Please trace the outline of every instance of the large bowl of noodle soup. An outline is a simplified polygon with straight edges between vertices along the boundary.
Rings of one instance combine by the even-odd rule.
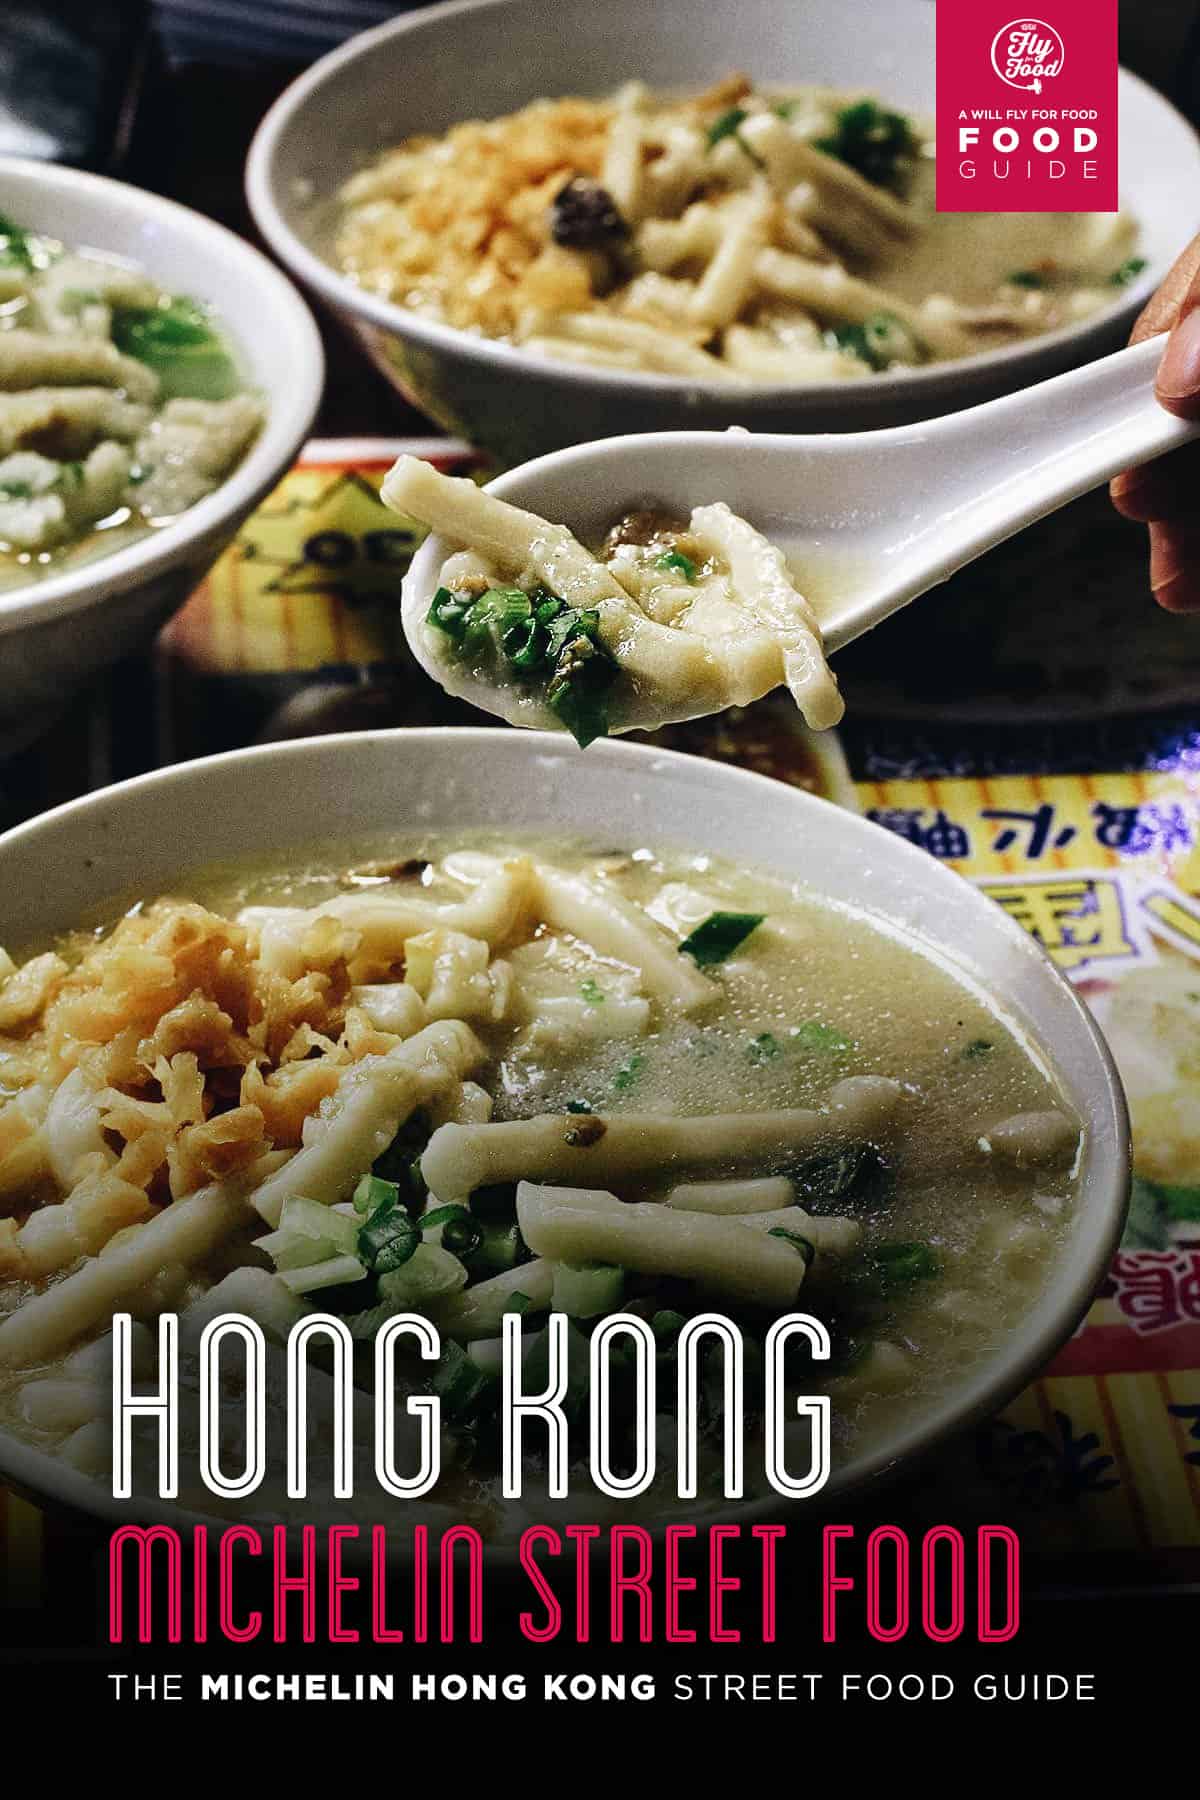
[[[679,754],[612,741],[580,753],[524,732],[444,729],[356,734],[246,750],[158,772],[74,802],[0,838],[0,939],[20,969],[0,983],[0,1123],[33,1122],[0,1235],[0,1472],[27,1490],[106,1517],[122,1514],[103,1472],[109,1429],[101,1355],[113,1310],[128,1303],[147,1329],[162,1308],[193,1316],[260,1306],[268,1338],[307,1306],[327,1304],[367,1332],[400,1301],[423,1308],[454,1341],[451,1394],[470,1399],[472,1444],[486,1464],[478,1403],[503,1307],[567,1310],[580,1337],[602,1312],[630,1307],[668,1341],[700,1294],[755,1329],[794,1297],[833,1322],[834,1494],[896,1469],[1011,1397],[1073,1331],[1104,1275],[1127,1207],[1129,1147],[1122,1091],[1097,1028],[1049,959],[991,900],[896,836],[780,782]],[[364,1166],[371,1220],[351,1204],[359,1164],[328,1181],[302,1118],[337,1119],[371,1081],[433,1067],[414,1200],[412,1138],[391,1119]],[[448,1520],[469,1503],[501,1542],[540,1509],[495,1506],[478,1461],[466,1487],[450,1486],[431,1516]],[[139,1012],[138,1067],[111,1007],[165,957],[182,957],[180,985]],[[227,1208],[224,1242],[141,1251],[205,1208]],[[294,980],[305,982],[303,1044],[262,1022]],[[713,1513],[711,1495],[681,1509],[664,1486],[631,1505],[638,1521]],[[335,1245],[299,1245],[314,1204],[339,1199]],[[51,1119],[29,1081],[63,1052]],[[390,1506],[366,1477],[359,1482],[364,1519]],[[113,1197],[128,1209],[84,1244]],[[751,1479],[743,1508],[780,1504]],[[214,1510],[185,1480],[182,1508]],[[780,1132],[786,1156],[753,1148]],[[63,1154],[83,1159],[59,1186]]]

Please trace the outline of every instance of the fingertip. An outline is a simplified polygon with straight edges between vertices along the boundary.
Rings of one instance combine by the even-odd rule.
[[[1110,484],[1110,495],[1115,509],[1126,518],[1139,523],[1171,522],[1179,531],[1197,516],[1197,498],[1200,494],[1200,443],[1191,443],[1167,454],[1119,473]]]
[[[1160,381],[1156,385],[1156,397],[1162,407],[1173,415],[1186,421],[1200,420],[1200,384],[1193,390],[1182,392],[1173,392],[1163,388]],[[1200,361],[1197,363],[1197,379],[1200,383]]]
[[[1182,614],[1200,611],[1200,527],[1189,525],[1183,526],[1160,523],[1150,526],[1150,584],[1157,604],[1165,611]]]
[[[1154,599],[1159,608],[1172,615],[1184,615],[1200,613],[1200,582],[1194,577],[1180,573],[1153,589]]]
[[[1155,391],[1160,403],[1176,416],[1186,419],[1200,418],[1200,305],[1195,305],[1180,318],[1170,333],[1156,376]]]

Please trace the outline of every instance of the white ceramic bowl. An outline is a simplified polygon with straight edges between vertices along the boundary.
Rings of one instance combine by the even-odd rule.
[[[856,1485],[908,1459],[1007,1400],[1073,1332],[1106,1271],[1124,1219],[1129,1183],[1129,1141],[1124,1099],[1110,1056],[1090,1015],[1047,957],[1002,910],[962,878],[887,831],[781,782],[692,757],[619,742],[598,743],[582,753],[559,739],[508,730],[433,729],[355,734],[243,750],[148,775],[69,804],[0,837],[0,943],[12,946],[74,925],[106,896],[177,889],[180,873],[199,864],[256,853],[273,856],[380,832],[534,831],[588,839],[601,846],[646,844],[709,852],[804,883],[817,895],[863,907],[929,946],[998,1001],[1044,1050],[1087,1131],[1081,1185],[1068,1243],[1030,1316],[957,1389],[839,1474],[837,1488]],[[45,1455],[0,1433],[0,1473],[35,1492],[108,1516],[120,1511],[105,1490]]]
[[[1124,71],[1120,83],[1121,179],[1124,198],[1141,222],[1147,270],[1104,311],[1077,325],[963,361],[860,382],[729,389],[656,374],[614,373],[555,361],[448,327],[364,292],[333,266],[336,195],[342,183],[379,151],[412,133],[440,133],[459,120],[508,113],[540,95],[606,94],[634,75],[661,89],[697,89],[738,68],[775,87],[808,80],[873,89],[906,109],[929,116],[934,112],[934,7],[925,0],[616,0],[456,0],[401,17],[352,41],[301,75],[267,114],[249,154],[246,191],[260,230],[286,265],[350,324],[384,374],[431,416],[512,464],[565,444],[628,432],[741,425],[760,430],[864,429],[929,417],[994,396],[1118,344],[1131,317],[1200,223],[1200,143],[1164,98]]]
[[[265,426],[246,456],[221,486],[170,524],[117,551],[84,562],[63,573],[0,592],[0,749],[33,736],[80,683],[135,649],[186,598],[246,517],[286,470],[309,432],[323,386],[324,357],[312,315],[293,287],[266,258],[237,236],[190,210],[128,185],[86,173],[15,158],[0,157],[0,211],[27,227],[75,245],[134,261],[166,289],[212,305],[225,328],[250,389],[260,392],[266,407]]]

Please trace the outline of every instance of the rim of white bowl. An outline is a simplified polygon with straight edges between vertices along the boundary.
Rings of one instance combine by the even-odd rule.
[[[0,184],[10,174],[38,187],[51,201],[56,194],[117,198],[135,215],[200,244],[219,242],[223,258],[236,263],[239,278],[258,291],[294,348],[294,364],[289,381],[269,396],[265,425],[242,461],[220,486],[170,522],[122,549],[95,555],[62,574],[42,577],[0,593],[0,638],[7,632],[74,613],[144,583],[185,558],[188,550],[219,530],[233,514],[247,512],[284,473],[309,434],[323,391],[325,367],[320,334],[310,309],[289,278],[255,247],[232,231],[188,207],[109,177],[15,156],[0,156]],[[235,346],[244,358],[251,386],[257,374],[244,344],[234,335]],[[103,232],[89,248],[104,252]]]
[[[1056,1277],[1034,1303],[1020,1329],[1001,1342],[961,1387],[935,1397],[926,1413],[909,1422],[899,1435],[834,1474],[815,1504],[875,1483],[1006,1404],[1049,1361],[1082,1319],[1107,1272],[1124,1223],[1131,1170],[1131,1144],[1127,1105],[1114,1061],[1097,1023],[1067,979],[1029,935],[972,883],[877,824],[828,801],[755,772],[652,746],[607,740],[579,753],[554,736],[556,750],[614,764],[613,779],[618,789],[633,769],[666,766],[689,784],[713,782],[743,789],[749,808],[767,792],[779,806],[836,814],[845,833],[863,841],[866,864],[883,837],[898,865],[920,871],[922,880],[979,906],[980,925],[1010,943],[1022,956],[1043,963],[1094,1062],[1089,1082],[1074,1082],[1050,1055],[1051,1066],[1074,1098],[1085,1093],[1105,1115],[1112,1142],[1112,1158],[1090,1172],[1085,1189],[1090,1214],[1058,1261]],[[416,758],[450,737],[486,761],[489,751],[525,744],[531,757],[545,755],[546,734],[488,727],[426,727],[343,733],[247,747],[153,771],[63,804],[0,835],[0,858],[12,845],[55,834],[87,812],[121,807],[125,798],[154,786],[186,786],[209,770],[315,760],[356,746],[364,753],[409,747]],[[108,1489],[51,1456],[0,1430],[0,1473],[36,1492],[105,1518],[158,1517],[175,1522],[211,1518],[172,1501],[117,1502]],[[732,1516],[746,1519],[790,1510],[793,1504],[774,1494],[704,1508],[703,1521]],[[942,945],[950,965],[970,972],[969,958]],[[666,1514],[649,1525],[657,1535],[670,1520]],[[937,949],[936,939],[918,931],[917,940]],[[700,817],[681,808],[680,818]]]
[[[616,394],[629,390],[731,405],[797,398],[825,403],[847,400],[861,385],[882,399],[913,392],[934,392],[954,385],[956,372],[985,373],[1051,356],[1139,311],[1166,273],[1166,265],[1148,268],[1133,282],[1117,291],[1111,303],[1086,317],[1030,339],[958,359],[872,377],[869,385],[832,381],[792,384],[706,381],[689,377],[632,370],[619,372],[536,354],[509,343],[456,328],[368,292],[314,251],[290,225],[276,199],[275,157],[281,138],[294,116],[331,75],[394,38],[402,38],[444,18],[508,6],[512,0],[444,0],[439,4],[408,13],[360,33],[313,64],[284,90],[263,118],[252,140],[245,167],[245,190],[250,211],[262,235],[285,266],[327,302],[386,331],[438,350],[468,356],[514,374],[538,375]],[[1162,93],[1122,65],[1118,78],[1173,115],[1192,136],[1200,163],[1200,135]],[[1200,217],[1181,233],[1180,250]]]

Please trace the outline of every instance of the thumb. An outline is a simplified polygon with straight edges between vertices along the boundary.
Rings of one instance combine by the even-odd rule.
[[[1185,419],[1200,418],[1200,253],[1200,240],[1196,240],[1175,266],[1165,286],[1176,303],[1174,317],[1162,317],[1157,329],[1170,325],[1170,334],[1156,379],[1156,393],[1161,404],[1169,411]]]

